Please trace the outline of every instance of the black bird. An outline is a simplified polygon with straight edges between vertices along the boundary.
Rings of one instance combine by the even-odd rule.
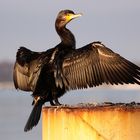
[[[34,105],[33,109],[28,120],[24,129],[24,131],[28,131],[38,124],[40,118],[42,106],[45,102],[50,102],[51,105],[60,105],[58,98],[70,90],[79,89],[98,86],[104,83],[109,84],[131,84],[140,84],[140,67],[139,67],[108,48],[100,42],[93,42],[81,48],[77,49],[75,47],[76,45],[75,38],[71,31],[66,28],[67,23],[73,19],[82,15],[80,14],[76,14],[70,10],[61,10],[56,18],[55,27],[57,32],[60,37],[61,41],[58,45],[53,48],[43,52],[34,52],[24,47],[20,47],[17,52],[16,59],[13,76],[15,87],[16,89],[20,89],[26,91],[33,91],[32,95],[34,99],[32,104]]]

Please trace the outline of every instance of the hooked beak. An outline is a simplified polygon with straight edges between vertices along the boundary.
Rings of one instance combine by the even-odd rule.
[[[83,15],[80,13],[78,14],[73,14],[69,17],[71,17],[71,19],[77,18]]]
[[[66,18],[67,22],[71,21],[71,20],[79,17],[83,15],[79,13],[80,14],[70,14],[66,16]]]

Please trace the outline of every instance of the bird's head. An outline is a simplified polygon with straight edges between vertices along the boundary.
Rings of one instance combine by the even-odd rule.
[[[59,12],[56,20],[56,23],[55,23],[57,27],[61,27],[59,28],[63,27],[69,22],[73,19],[77,18],[78,17],[82,16],[82,14],[75,14],[73,11],[69,10],[63,10]]]

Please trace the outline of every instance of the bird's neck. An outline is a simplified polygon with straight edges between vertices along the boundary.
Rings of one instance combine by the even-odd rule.
[[[67,46],[72,46],[70,47],[75,48],[75,44],[76,44],[75,38],[71,31],[69,30],[65,27],[57,28],[56,26],[56,30],[59,36],[60,36],[61,42],[63,44]]]

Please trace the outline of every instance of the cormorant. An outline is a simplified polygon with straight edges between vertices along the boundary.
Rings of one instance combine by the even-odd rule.
[[[25,126],[24,131],[28,131],[38,124],[40,118],[42,106],[44,103],[49,101],[51,105],[60,105],[58,98],[70,90],[79,89],[98,86],[104,83],[109,84],[131,84],[140,84],[140,67],[139,67],[108,48],[100,42],[93,42],[81,48],[77,49],[75,47],[76,45],[75,38],[71,31],[66,28],[67,23],[73,19],[82,15],[80,14],[76,14],[70,10],[61,10],[56,18],[55,27],[57,32],[60,37],[61,41],[58,45],[53,48],[43,52],[34,52],[24,47],[20,47],[17,52],[13,75],[14,83],[16,89],[20,89],[26,91],[32,91],[33,101],[32,105],[34,105],[33,109]]]

